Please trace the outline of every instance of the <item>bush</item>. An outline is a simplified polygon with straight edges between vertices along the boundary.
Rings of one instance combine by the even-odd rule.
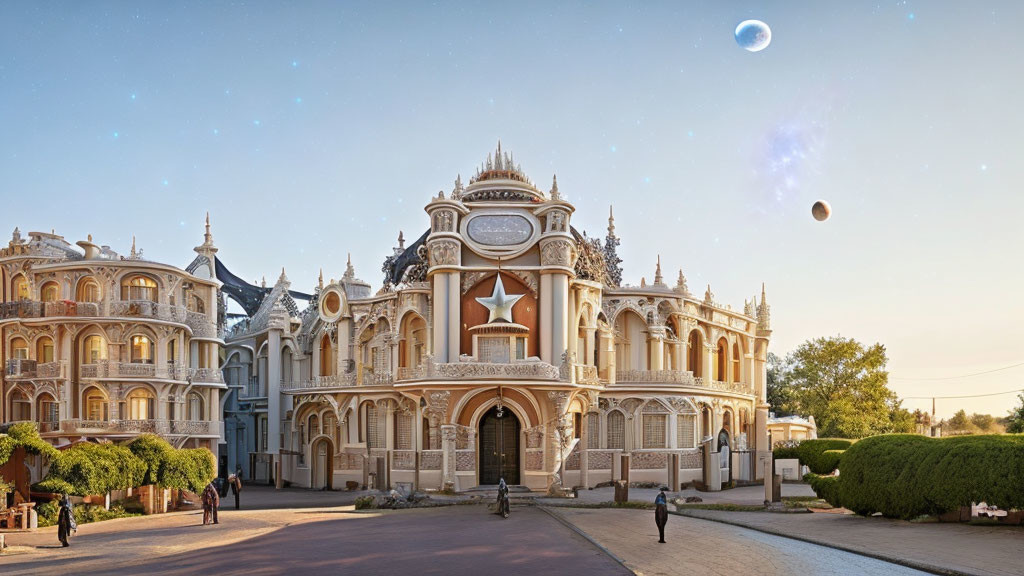
[[[364,496],[356,498],[355,503],[355,509],[358,510],[368,509],[372,509],[376,508],[376,500],[374,496]]]
[[[124,510],[124,506],[120,502],[111,505],[110,509],[106,510],[103,506],[79,504],[73,507],[76,523],[84,524],[118,518],[138,516],[142,514]],[[59,502],[57,499],[36,506],[38,517],[38,526],[43,527],[56,525],[59,513]]]
[[[831,474],[838,466],[840,458],[839,453],[852,445],[854,441],[843,439],[809,439],[801,442],[796,449],[801,464],[807,465],[812,473],[823,475]]]
[[[855,443],[842,456],[838,481],[838,500],[845,507],[859,514],[866,515],[878,512],[886,516],[910,519],[923,515],[938,515],[981,501],[1007,509],[1024,509],[1024,435],[996,435],[937,438],[902,434],[871,437]]]
[[[23,446],[29,454],[40,454],[48,458],[52,458],[59,454],[58,450],[40,437],[35,424],[30,422],[21,422],[7,426],[5,435],[0,435],[0,465],[6,463],[17,446]]]
[[[804,476],[804,481],[810,484],[818,497],[824,500],[834,507],[842,507],[839,497],[838,490],[838,476],[824,476],[810,473]]]
[[[773,457],[775,460],[784,459],[799,459],[798,446],[778,446],[773,451]]]
[[[160,472],[166,458],[175,451],[173,447],[164,439],[154,434],[143,434],[134,439],[127,444],[128,448],[136,457],[140,459],[145,467],[141,485],[152,485],[159,484]]]
[[[185,490],[198,494],[202,492],[206,485],[215,477],[216,468],[213,453],[204,448],[173,450],[164,457],[159,473],[157,484],[166,488]]]
[[[101,444],[81,443],[61,452],[51,459],[49,472],[46,479],[36,485],[43,491],[59,493],[65,492],[81,496],[93,494],[104,494],[113,490],[132,488],[139,485],[143,477],[144,464],[125,447],[114,444]]]

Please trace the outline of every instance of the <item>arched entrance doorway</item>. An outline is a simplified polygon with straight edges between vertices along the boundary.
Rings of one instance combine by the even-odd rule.
[[[520,424],[516,416],[506,408],[499,414],[497,406],[488,410],[480,420],[479,431],[479,484],[484,485],[496,485],[502,477],[507,484],[514,485],[520,484],[519,448]]]
[[[312,454],[313,468],[311,478],[311,488],[316,489],[333,489],[333,444],[328,438],[322,438],[313,443]]]
[[[720,468],[728,470],[728,474],[723,476],[723,482],[732,482],[731,457],[730,437],[727,429],[722,429],[718,436],[718,443],[720,458]]]

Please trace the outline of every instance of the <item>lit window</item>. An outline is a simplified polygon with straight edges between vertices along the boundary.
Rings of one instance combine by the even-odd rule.
[[[149,364],[153,363],[154,349],[154,344],[147,336],[136,335],[131,338],[131,363],[145,363]]]
[[[18,359],[27,360],[29,356],[29,350],[28,345],[25,339],[18,337],[11,339],[12,358]]]
[[[155,403],[154,398],[150,392],[141,388],[137,388],[130,393],[128,397],[128,419],[134,420],[154,419]]]
[[[132,276],[122,283],[122,292],[121,296],[122,300],[133,301],[137,300],[148,301],[157,301],[157,284],[151,279],[144,276]]]
[[[99,303],[101,300],[100,286],[97,282],[91,279],[84,279],[79,285],[76,301],[82,302]]]
[[[86,338],[84,345],[84,356],[87,364],[98,364],[100,360],[105,359],[106,355],[105,350],[105,345],[103,340],[100,336],[94,335]]]
[[[107,420],[107,405],[104,397],[98,390],[92,389],[86,394],[86,413],[89,420],[102,421]]]
[[[15,277],[12,284],[12,292],[15,301],[26,300],[30,299],[29,291],[27,281],[23,275]]]
[[[44,285],[41,290],[41,300],[44,302],[56,302],[59,298],[59,287],[55,282],[51,282]]]

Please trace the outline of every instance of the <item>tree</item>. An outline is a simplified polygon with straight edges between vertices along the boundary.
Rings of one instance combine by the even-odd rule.
[[[887,432],[894,433],[916,433],[916,423],[919,417],[917,413],[913,413],[902,407],[902,401],[894,398],[890,400],[890,411],[889,416],[890,422],[890,426]]]
[[[965,410],[961,409],[953,415],[950,419],[943,422],[944,434],[957,434],[964,435],[977,433],[978,429],[965,412]]]
[[[783,359],[771,352],[768,352],[766,361],[767,369],[767,399],[771,411],[778,413],[784,412],[788,410],[791,399],[791,391],[786,376],[786,368]]]
[[[999,432],[999,427],[996,418],[988,414],[981,414],[975,413],[970,416],[970,420],[973,425],[977,427],[980,432],[985,433],[995,433]]]
[[[787,380],[791,398],[789,404],[792,410],[814,416],[820,437],[858,438],[890,431],[895,425],[893,416],[894,406],[898,407],[896,396],[887,386],[888,373],[885,369],[887,359],[884,346],[877,343],[868,348],[853,339],[839,336],[808,340],[787,357]],[[902,429],[905,425],[906,415],[898,413],[895,418]]]
[[[1007,420],[1006,432],[1010,433],[1019,434],[1024,432],[1024,392],[1017,397],[1020,403],[1020,405],[1010,410]]]

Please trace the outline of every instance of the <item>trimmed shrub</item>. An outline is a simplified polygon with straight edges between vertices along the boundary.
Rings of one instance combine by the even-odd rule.
[[[784,459],[799,459],[798,446],[779,446],[773,449],[773,457],[775,460]]]
[[[801,442],[797,448],[797,454],[801,463],[808,466],[812,473],[824,475],[830,474],[838,467],[840,456],[837,452],[845,450],[852,445],[854,441],[843,439],[809,439]]]
[[[371,509],[376,508],[376,500],[374,496],[363,496],[356,498],[354,504],[356,510]]]
[[[36,485],[43,491],[60,493],[65,492],[82,496],[93,494],[104,494],[113,490],[132,488],[139,485],[143,476],[144,466],[126,447],[114,444],[101,444],[81,443],[61,452],[51,459],[49,472],[46,479]]]
[[[144,464],[144,472],[140,485],[152,485],[159,484],[160,472],[166,458],[175,451],[173,447],[164,439],[154,434],[143,434],[134,439],[127,444],[128,449]]]
[[[118,518],[140,516],[139,513],[127,511],[119,502],[111,506],[110,510],[106,510],[103,506],[78,504],[73,507],[76,523],[83,524]],[[56,525],[59,513],[59,507],[58,500],[54,500],[36,506],[38,517],[38,526],[43,527]]]
[[[838,482],[838,499],[844,507],[864,516],[878,512],[886,516],[909,519],[924,515],[938,515],[981,501],[1007,509],[1024,509],[1024,435],[996,435],[932,438],[915,435],[882,435],[861,440],[845,451],[842,457]]]
[[[188,449],[173,450],[163,460],[157,484],[166,488],[185,490],[199,494],[216,475],[216,464],[212,452],[204,448]]]
[[[838,491],[838,483],[839,477],[835,476],[825,476],[809,473],[804,476],[804,481],[810,484],[818,497],[824,500],[834,507],[841,507]]]

